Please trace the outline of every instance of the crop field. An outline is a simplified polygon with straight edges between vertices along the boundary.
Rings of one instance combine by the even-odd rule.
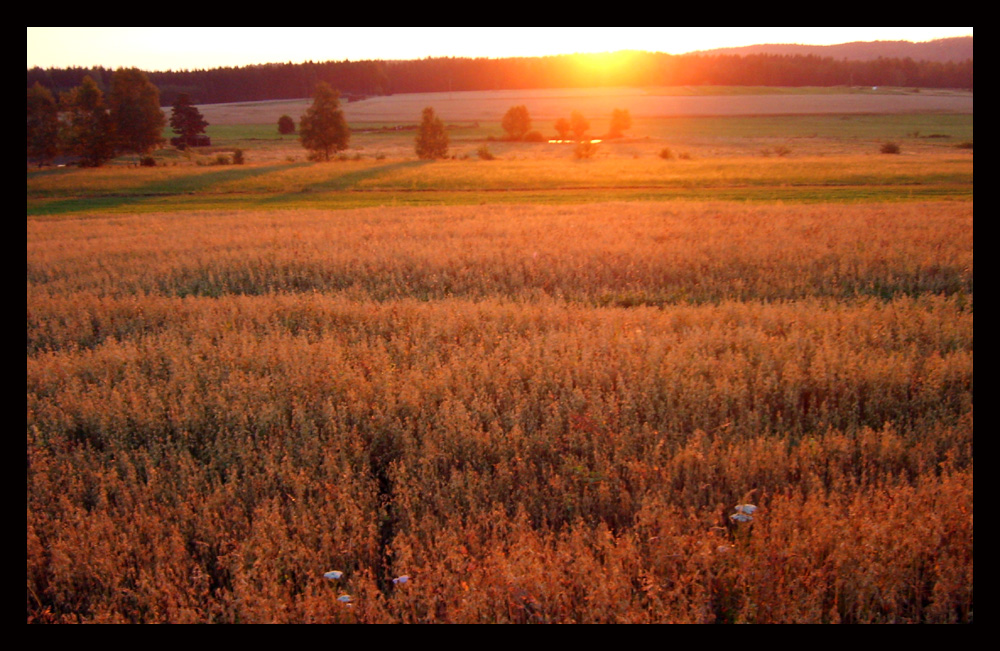
[[[393,623],[971,623],[973,619],[973,174],[971,94],[939,95],[968,100],[968,107],[845,111],[839,94],[787,94],[829,110],[688,115],[636,111],[627,137],[600,142],[593,158],[577,159],[571,145],[503,141],[500,119],[515,97],[455,93],[446,112],[453,158],[417,161],[412,144],[424,96],[378,98],[344,105],[353,138],[337,161],[310,163],[295,137],[276,134],[278,115],[300,116],[308,102],[203,107],[214,147],[193,153],[159,150],[157,167],[136,167],[127,158],[98,169],[54,168],[27,170],[27,618],[28,622]],[[546,134],[577,98],[539,92],[536,127]],[[933,94],[886,91],[853,96],[932,102]],[[245,165],[221,164],[237,147],[246,153]],[[755,94],[710,96],[720,106]],[[601,101],[629,109],[625,92]],[[900,144],[900,154],[879,153],[887,140]],[[593,109],[594,135],[607,126]]]

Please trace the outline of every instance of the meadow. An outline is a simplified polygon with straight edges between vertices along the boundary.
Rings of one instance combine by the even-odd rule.
[[[642,115],[624,139],[599,143],[596,157],[577,160],[570,146],[502,141],[499,119],[478,119],[482,96],[450,118],[453,159],[416,161],[409,107],[420,98],[379,99],[365,122],[361,102],[351,104],[352,145],[337,162],[314,163],[260,111],[288,113],[288,105],[215,107],[211,151],[156,153],[161,166],[27,170],[27,618],[28,622],[689,623],[971,623],[973,619],[973,168],[971,97],[969,112],[812,113],[791,115]],[[212,164],[237,146],[247,152],[245,165]],[[886,140],[901,144],[898,156],[879,153]],[[475,155],[485,145],[496,159]]]

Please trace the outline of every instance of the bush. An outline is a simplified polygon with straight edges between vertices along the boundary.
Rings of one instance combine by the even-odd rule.
[[[230,160],[228,155],[219,153],[221,154],[217,154],[214,163],[218,165],[226,165],[230,164]]]
[[[244,164],[245,160],[244,158],[244,154],[242,149],[236,149],[233,153],[233,158],[232,160],[233,164],[240,165]]]
[[[534,130],[529,132],[523,137],[524,141],[529,142],[545,142],[545,137],[538,131]]]
[[[673,153],[671,149],[665,147],[659,152],[659,157],[665,160],[669,160],[674,157]]]
[[[482,145],[477,151],[478,157],[483,160],[493,160],[496,158],[490,151],[486,145]]]
[[[899,144],[894,142],[884,142],[880,148],[880,152],[884,154],[900,154],[901,150]]]
[[[588,159],[593,157],[596,153],[598,148],[597,145],[589,141],[581,141],[577,146],[574,153],[575,158],[580,159]]]
[[[295,124],[293,119],[287,115],[282,115],[278,121],[278,130],[281,135],[289,135],[295,133]]]
[[[155,167],[157,164],[155,159],[151,156],[143,156],[140,160],[140,165],[144,167]]]

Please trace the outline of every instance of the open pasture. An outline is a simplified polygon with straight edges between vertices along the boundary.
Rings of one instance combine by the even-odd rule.
[[[414,160],[411,132],[357,131],[345,160],[310,164],[294,140],[250,141],[254,118],[221,125],[249,155],[246,166],[207,166],[179,156],[165,167],[29,170],[27,185],[27,620],[38,622],[444,622],[826,623],[973,622],[973,155],[953,145],[972,138],[971,113],[640,118],[627,142],[602,143],[599,157],[583,161],[542,144],[490,142],[509,97],[493,124],[471,121],[452,131],[458,158],[432,162]],[[461,156],[485,143],[501,155],[495,161]],[[879,155],[877,144],[892,137],[903,143],[901,155]],[[663,160],[657,152],[684,146],[696,155]],[[777,142],[811,142],[776,156]]]

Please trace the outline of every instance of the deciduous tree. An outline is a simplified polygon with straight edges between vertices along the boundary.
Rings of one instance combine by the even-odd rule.
[[[507,133],[510,140],[521,140],[531,128],[531,120],[527,108],[523,104],[509,109],[502,120],[502,127]]]
[[[163,142],[162,133],[167,121],[160,106],[158,89],[150,82],[145,73],[136,68],[121,68],[112,75],[112,85],[108,101],[111,118],[115,128],[116,146],[119,150],[140,155],[147,153]]]
[[[449,139],[443,123],[430,106],[423,110],[421,122],[416,139],[416,153],[420,159],[434,159],[447,157]]]
[[[178,135],[185,147],[193,146],[196,135],[205,133],[205,129],[209,124],[201,113],[191,102],[190,96],[186,93],[179,93],[173,106],[170,121],[170,125],[174,133]]]
[[[554,127],[559,135],[560,139],[565,140],[571,131],[571,126],[569,121],[565,118],[560,118],[555,122]]]
[[[295,124],[293,119],[287,115],[282,115],[278,121],[278,130],[280,134],[285,135],[293,134],[295,131]]]
[[[50,91],[37,82],[27,90],[27,158],[38,162],[40,166],[52,160],[59,153],[59,130],[58,107],[54,97]]]
[[[92,78],[86,75],[79,86],[70,91],[63,104],[67,114],[65,137],[69,152],[81,157],[81,165],[95,167],[100,165],[114,157],[114,126],[104,100],[103,94]]]
[[[609,135],[610,138],[618,138],[623,136],[623,132],[631,128],[632,122],[628,109],[616,109],[613,110],[610,124]]]
[[[578,140],[582,139],[585,134],[590,129],[590,123],[580,111],[573,111],[570,118],[570,129]]]
[[[339,93],[323,81],[316,85],[313,104],[300,119],[299,129],[301,145],[312,153],[312,157],[330,160],[330,154],[346,149],[349,142],[350,132],[339,103]]]

